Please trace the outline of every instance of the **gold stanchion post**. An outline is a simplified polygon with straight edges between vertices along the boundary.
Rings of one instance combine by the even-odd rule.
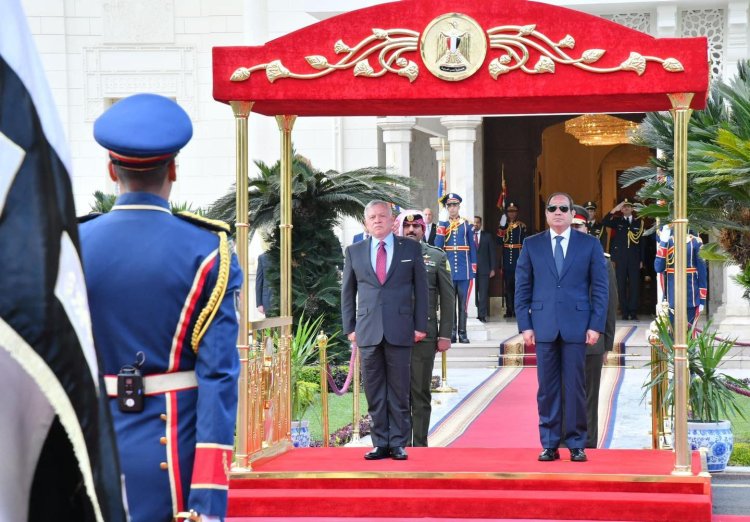
[[[329,447],[329,416],[328,407],[327,356],[326,350],[327,348],[328,338],[322,329],[316,339],[318,345],[320,357],[320,387],[321,399],[322,421],[323,447]]]
[[[248,118],[253,106],[252,102],[234,101],[230,103],[235,119],[236,158],[236,249],[240,266],[247,278],[248,254]],[[236,431],[237,435],[235,458],[232,470],[238,472],[251,471],[248,448],[248,424],[250,417],[248,396],[250,352],[250,346],[248,322],[249,305],[246,278],[240,290],[238,306],[239,326],[237,345],[240,362],[240,373],[238,385],[238,402]]]
[[[689,119],[691,114],[690,103],[693,97],[692,93],[669,94],[672,105],[671,111],[674,122],[674,213],[673,228],[675,249],[674,332],[674,353],[675,420],[673,430],[674,434],[675,464],[672,475],[691,475],[690,455],[687,438],[687,396],[688,392],[687,337],[687,300],[686,277],[686,240],[688,220],[687,211],[687,135]]]
[[[441,356],[441,385],[433,391],[439,393],[449,393],[458,392],[457,388],[452,387],[448,385],[447,378],[447,353],[442,351]]]

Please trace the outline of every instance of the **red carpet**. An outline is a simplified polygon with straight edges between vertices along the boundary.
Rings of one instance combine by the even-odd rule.
[[[534,448],[539,446],[537,403],[536,404],[537,383],[536,368],[524,368],[494,399],[474,422],[465,430],[463,434],[451,443],[449,447],[464,448]]]
[[[536,460],[538,449],[411,448],[409,461],[402,462],[387,460],[369,462],[362,459],[365,448],[310,448],[292,450],[274,459],[257,465],[251,478],[232,480],[228,516],[299,517],[324,517],[328,516],[409,518],[413,517],[578,520],[584,513],[587,520],[638,520],[660,522],[669,520],[711,522],[710,479],[701,477],[672,477],[673,456],[671,452],[636,450],[591,450],[589,463],[572,463],[564,451],[562,461],[542,464]]]

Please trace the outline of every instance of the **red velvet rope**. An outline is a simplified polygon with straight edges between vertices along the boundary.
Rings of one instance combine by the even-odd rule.
[[[357,345],[352,343],[352,351],[350,359],[348,374],[344,384],[341,389],[338,389],[333,378],[330,365],[326,364],[328,384],[331,389],[337,396],[341,396],[347,393],[352,380],[353,372],[355,364],[354,363],[357,351]]]

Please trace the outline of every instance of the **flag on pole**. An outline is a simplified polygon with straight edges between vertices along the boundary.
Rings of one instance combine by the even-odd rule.
[[[61,125],[26,20],[18,0],[0,0],[0,143],[0,346],[0,455],[0,520],[35,520],[124,521],[121,482],[106,397],[102,395],[78,244],[78,234],[71,188],[70,160]]]
[[[504,164],[502,164],[501,171],[501,189],[496,205],[498,209],[502,212],[505,210],[506,200],[507,196],[507,192],[505,180],[504,175]]]
[[[438,187],[437,193],[437,197],[438,205],[441,201],[443,195],[447,193],[447,185],[445,165],[445,161],[443,159],[440,163],[440,169]]]

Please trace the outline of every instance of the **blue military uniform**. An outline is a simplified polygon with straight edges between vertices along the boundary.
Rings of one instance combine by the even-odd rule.
[[[207,516],[224,517],[226,510],[229,471],[234,438],[239,364],[236,344],[238,329],[234,298],[242,283],[242,274],[226,236],[226,225],[189,215],[173,215],[166,200],[151,192],[127,192],[118,197],[112,211],[81,224],[82,258],[88,291],[94,337],[106,383],[125,481],[129,509],[133,522],[169,522],[180,512],[191,510]],[[95,139],[109,149],[112,162],[128,170],[148,172],[148,168],[171,161],[185,141],[185,127],[191,124],[185,113],[172,100],[152,95],[138,95],[120,101],[96,121]],[[139,361],[144,380],[144,409],[139,412],[121,412],[117,395],[117,375],[123,367]],[[129,137],[142,141],[144,133],[151,138],[135,144]]]
[[[595,220],[590,220],[587,216],[586,224],[587,232],[599,240],[605,253],[609,252],[609,234],[606,228],[602,223]],[[593,201],[587,201],[583,206],[587,211],[591,209],[596,210],[598,205]]]
[[[692,324],[697,315],[700,306],[705,306],[707,294],[707,271],[705,261],[700,257],[699,253],[702,246],[702,240],[698,236],[688,233],[686,237],[687,305],[688,322]],[[672,311],[675,305],[674,294],[675,283],[674,278],[674,237],[671,233],[667,241],[659,240],[654,265],[655,272],[662,275],[664,294]]]
[[[446,252],[451,268],[451,273],[456,295],[457,311],[455,315],[454,330],[458,332],[458,337],[461,342],[469,343],[466,330],[468,300],[472,289],[472,281],[476,277],[477,261],[476,245],[473,240],[473,224],[461,217],[454,220],[439,221],[436,234],[435,246],[442,249]],[[450,203],[459,203],[463,200],[458,194],[450,193],[442,197],[440,203],[446,206]],[[454,335],[452,341],[456,340]]]
[[[515,275],[516,265],[521,253],[523,242],[527,236],[527,226],[522,222],[517,220],[512,222],[506,222],[505,225],[500,225],[497,234],[502,250],[503,262],[502,266],[503,274],[503,281],[506,310],[505,317],[515,317],[515,310],[514,306],[515,296]],[[517,206],[511,202],[508,206],[506,210],[518,210]]]

